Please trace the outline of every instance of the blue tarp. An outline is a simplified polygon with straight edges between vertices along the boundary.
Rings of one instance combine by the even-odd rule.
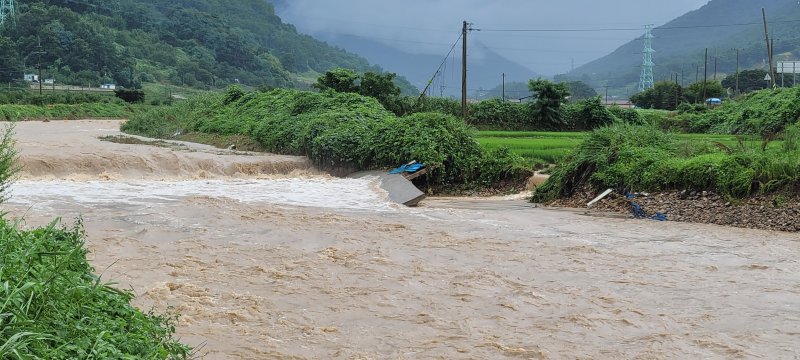
[[[406,164],[399,167],[395,169],[390,171],[389,174],[415,173],[423,168],[424,168],[424,164],[418,163],[414,163],[412,164]]]

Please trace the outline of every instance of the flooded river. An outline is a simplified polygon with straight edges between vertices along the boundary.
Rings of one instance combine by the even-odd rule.
[[[740,358],[799,359],[800,351],[800,242],[799,235],[691,224],[588,217],[575,212],[536,208],[520,200],[428,199],[421,208],[410,209],[391,204],[373,179],[335,179],[315,171],[304,158],[236,153],[190,145],[160,147],[102,142],[97,137],[117,134],[117,121],[20,122],[16,129],[24,172],[3,209],[31,226],[45,224],[60,215],[67,224],[81,215],[87,232],[91,260],[103,278],[135,291],[138,308],[180,312],[178,335],[205,359],[721,359]]]

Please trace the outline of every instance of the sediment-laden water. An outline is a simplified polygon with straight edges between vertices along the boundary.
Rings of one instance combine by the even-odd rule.
[[[81,215],[87,231],[92,262],[104,278],[137,292],[136,306],[179,312],[178,334],[206,359],[477,359],[716,359],[745,358],[796,359],[800,353],[800,240],[797,235],[700,225],[586,217],[575,212],[534,208],[520,199],[428,199],[421,208],[409,209],[390,204],[373,180],[336,179],[317,172],[302,158],[225,152],[201,146],[169,147],[118,144],[97,140],[98,136],[117,134],[118,121],[18,123],[17,132],[25,169],[23,178],[12,187],[13,198],[2,207],[13,217],[24,216],[26,224],[39,225],[61,215],[66,223]]]

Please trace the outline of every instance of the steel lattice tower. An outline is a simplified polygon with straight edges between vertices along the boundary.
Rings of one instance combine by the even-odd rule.
[[[4,25],[7,21],[11,21],[12,25],[16,25],[15,13],[14,0],[0,0],[0,26]]]
[[[639,88],[640,92],[654,87],[654,77],[653,72],[655,65],[653,61],[653,54],[655,51],[652,47],[652,41],[654,37],[652,34],[653,24],[644,26],[645,28],[643,58],[642,68],[640,77]]]

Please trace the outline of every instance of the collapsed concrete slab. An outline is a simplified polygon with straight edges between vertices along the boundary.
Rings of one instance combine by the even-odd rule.
[[[414,186],[412,182],[402,175],[398,174],[389,174],[385,171],[365,171],[352,174],[346,177],[353,178],[360,178],[370,176],[379,178],[381,188],[387,192],[391,201],[411,207],[418,205],[426,196],[424,193]]]

